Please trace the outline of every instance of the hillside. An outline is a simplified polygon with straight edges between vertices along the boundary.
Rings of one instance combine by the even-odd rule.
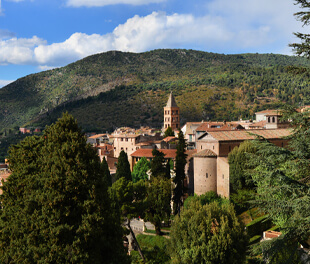
[[[309,67],[310,63],[306,59],[289,56],[269,54],[250,54],[228,55],[218,54],[189,50],[155,50],[150,52],[140,53],[128,53],[113,51],[91,56],[61,68],[30,75],[13,82],[0,90],[0,132],[17,126],[42,127],[53,122],[65,111],[71,112],[86,131],[102,131],[111,130],[116,127],[127,125],[133,126],[148,125],[160,127],[162,123],[163,114],[162,108],[166,102],[169,92],[172,90],[180,107],[182,118],[181,123],[203,119],[224,120],[253,117],[256,111],[267,108],[275,107],[283,102],[292,104],[305,103],[310,103],[309,99],[310,90],[307,73],[296,75],[287,72],[287,68],[291,66]]]

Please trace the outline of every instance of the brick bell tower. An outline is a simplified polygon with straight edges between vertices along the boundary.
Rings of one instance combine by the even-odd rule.
[[[171,127],[173,131],[178,130],[180,127],[180,119],[179,117],[180,113],[179,108],[176,103],[176,102],[174,97],[171,91],[166,107],[165,105],[164,110],[164,125],[163,130],[165,131],[169,126]]]

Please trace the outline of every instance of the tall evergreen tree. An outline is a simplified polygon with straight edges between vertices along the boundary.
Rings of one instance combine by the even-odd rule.
[[[156,150],[158,149],[153,149],[152,153],[153,157],[151,163],[151,176],[153,177],[164,176],[166,171],[164,166],[165,162],[165,157],[164,159],[165,154],[163,152]]]
[[[187,162],[186,157],[187,159],[186,148],[186,144],[183,133],[180,129],[178,139],[179,137],[177,148],[175,164],[175,176],[173,180],[175,186],[173,190],[173,199],[174,215],[179,214],[180,214],[181,207],[183,204],[183,200],[185,192],[184,182],[186,177],[185,172],[185,167]]]
[[[0,234],[0,262],[5,263],[123,263],[127,258],[122,243],[123,232],[114,214],[111,210],[111,202],[107,193],[107,186],[102,176],[99,157],[91,146],[86,144],[86,140],[72,116],[65,114],[53,125],[47,127],[43,135],[39,137],[35,136],[29,137],[17,145],[12,147],[9,153],[10,167],[13,173],[4,184],[1,197]]]
[[[130,166],[128,159],[127,153],[122,150],[118,158],[116,174],[116,180],[117,180],[123,177],[127,180],[132,180]]]
[[[302,43],[293,43],[288,46],[292,47],[294,52],[299,56],[304,56],[308,58],[310,58],[310,34],[305,34],[298,32],[293,34],[302,41],[300,42]],[[306,0],[295,0],[295,3],[299,5],[304,10],[293,14],[296,16],[297,20],[301,21],[303,24],[303,26],[308,25],[310,24],[310,1]]]
[[[103,159],[101,163],[101,167],[105,181],[107,184],[107,186],[112,186],[112,179],[108,165],[107,161],[106,160],[104,156]]]

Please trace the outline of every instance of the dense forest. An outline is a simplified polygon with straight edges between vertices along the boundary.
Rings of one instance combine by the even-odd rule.
[[[166,49],[140,53],[128,53],[113,51],[91,56],[64,67],[27,76],[5,87],[0,90],[0,134],[21,126],[32,127],[42,127],[55,121],[65,111],[71,113],[78,121],[85,131],[110,131],[117,127],[128,125],[133,126],[148,125],[161,128],[163,115],[162,108],[165,104],[169,93],[173,91],[180,109],[182,118],[181,123],[188,121],[209,120],[235,120],[241,118],[254,118],[255,112],[264,109],[277,107],[283,103],[298,104],[310,104],[308,77],[308,72],[296,75],[289,68],[296,67],[308,68],[310,64],[306,59],[290,56],[270,54],[250,54],[228,55],[189,50],[170,50]]]

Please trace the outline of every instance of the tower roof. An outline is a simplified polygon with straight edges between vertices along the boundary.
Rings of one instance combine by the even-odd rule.
[[[166,108],[167,107],[178,107],[176,103],[175,99],[171,91],[168,101],[167,102]]]

